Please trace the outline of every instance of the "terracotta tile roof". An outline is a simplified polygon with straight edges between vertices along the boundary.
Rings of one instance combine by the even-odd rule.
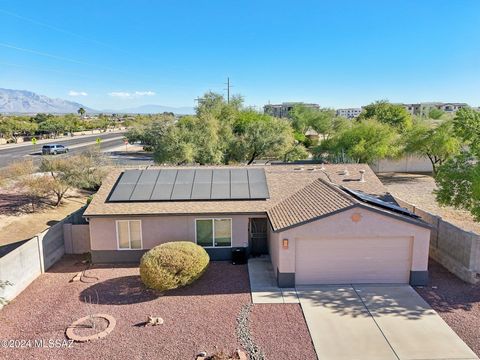
[[[85,212],[83,216],[143,215],[214,214],[239,213],[265,213],[275,205],[299,191],[319,178],[328,181],[370,194],[381,196],[387,196],[386,189],[367,164],[326,164],[322,165],[268,165],[264,167],[270,195],[270,199],[262,200],[194,201],[148,202],[118,202],[114,203],[106,201],[113,187],[119,176],[124,169],[118,168],[111,172],[102,185]],[[360,182],[360,170],[364,170],[365,182]]]
[[[307,222],[318,218],[356,205],[359,202],[351,196],[322,179],[318,179],[313,182],[273,207],[267,211],[268,217],[274,231]]]

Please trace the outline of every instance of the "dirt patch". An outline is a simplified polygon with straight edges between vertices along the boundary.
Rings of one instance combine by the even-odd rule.
[[[480,284],[472,285],[461,280],[433,260],[430,260],[429,267],[430,282],[428,286],[423,288],[416,288],[416,290],[439,314],[447,323],[476,354],[480,356],[480,323]]]
[[[86,204],[88,194],[84,193],[72,193],[67,196],[59,207],[54,207],[50,205],[46,205],[35,213],[31,213],[28,204],[20,206],[24,198],[20,195],[8,194],[2,189],[0,196],[0,208],[3,208],[3,214],[0,212],[0,245],[7,244],[31,238],[36,234],[42,231],[60,221],[68,215],[74,212]]]
[[[377,174],[379,178],[386,187],[389,192],[395,196],[416,206],[421,209],[442,217],[445,220],[465,230],[475,232],[480,234],[480,223],[475,221],[469,212],[455,209],[451,207],[444,207],[439,205],[436,200],[433,192],[436,188],[435,180],[430,175],[420,174],[394,173],[385,173],[383,174]]]
[[[291,359],[316,360],[317,358],[307,326],[301,308],[299,304],[254,304],[250,314],[250,324],[252,336],[256,344],[261,348],[267,359]]]

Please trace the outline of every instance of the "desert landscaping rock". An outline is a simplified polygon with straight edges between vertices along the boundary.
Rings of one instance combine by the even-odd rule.
[[[66,333],[67,338],[76,342],[86,342],[100,339],[104,338],[110,334],[116,326],[116,322],[115,318],[107,314],[97,314],[93,315],[89,315],[79,319],[74,322],[67,328]],[[83,324],[85,324],[93,319],[105,319],[108,323],[107,327],[102,331],[95,334],[82,336],[75,333],[75,329]]]
[[[243,306],[237,318],[237,334],[241,343],[249,355],[250,359],[255,360],[264,360],[265,357],[261,349],[257,346],[252,338],[250,331],[249,324],[249,317],[251,309],[254,304],[248,304]]]
[[[422,288],[416,288],[416,290],[429,304],[477,355],[480,356],[480,283],[474,285],[466,283],[458,278],[432,259],[429,264],[429,271],[430,281],[429,286]]]

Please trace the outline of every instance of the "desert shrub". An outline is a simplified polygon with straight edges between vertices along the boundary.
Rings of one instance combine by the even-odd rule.
[[[190,284],[200,277],[206,270],[209,263],[209,256],[203,248],[191,242],[183,241],[165,243],[155,247],[143,255],[140,264],[140,275],[143,282],[147,287],[162,291],[181,287]]]

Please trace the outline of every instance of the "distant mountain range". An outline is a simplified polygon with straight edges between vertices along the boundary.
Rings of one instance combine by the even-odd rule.
[[[0,88],[0,113],[76,113],[79,108],[82,107],[88,112],[92,112],[93,110],[79,103],[56,98],[52,98],[29,91],[23,90],[16,90]]]
[[[101,111],[89,108],[79,103],[56,98],[52,98],[29,91],[25,90],[17,90],[0,88],[0,113],[25,113],[29,114],[42,113],[62,114],[67,113],[76,113],[81,106],[89,113],[123,113],[142,114],[155,113],[172,112],[176,114],[192,114],[195,110],[191,107],[173,107],[158,105],[147,105],[117,110],[103,110]]]

